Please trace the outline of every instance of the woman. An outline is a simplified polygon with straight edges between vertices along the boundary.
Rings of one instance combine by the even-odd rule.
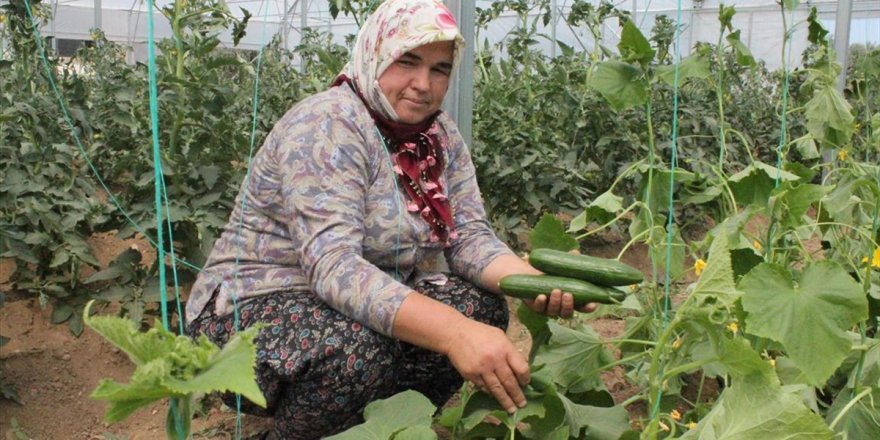
[[[470,155],[453,121],[439,109],[463,50],[463,40],[450,13],[439,0],[388,0],[367,19],[356,40],[353,58],[332,88],[298,103],[276,124],[253,161],[250,178],[244,182],[231,218],[195,285],[186,308],[190,334],[205,334],[222,345],[234,330],[260,322],[268,324],[255,340],[258,351],[257,377],[269,405],[263,413],[275,417],[273,436],[286,439],[321,438],[361,422],[365,404],[410,388],[422,392],[440,407],[467,380],[488,391],[511,413],[526,403],[521,387],[529,382],[529,365],[504,334],[509,313],[496,285],[502,276],[514,273],[540,273],[512,253],[492,232],[486,220]],[[572,296],[556,290],[533,301],[530,307],[549,316],[571,316],[573,308]],[[440,273],[444,255],[452,274]],[[243,411],[260,412],[245,401]]]

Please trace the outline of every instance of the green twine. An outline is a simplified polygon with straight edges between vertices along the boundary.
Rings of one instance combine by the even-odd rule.
[[[682,8],[681,0],[677,0],[675,56],[673,90],[674,90],[673,101],[672,129],[671,138],[671,156],[667,221],[666,254],[664,284],[664,303],[662,319],[661,333],[669,325],[669,320],[671,289],[670,275],[671,271],[673,229],[674,221],[674,196],[675,172],[677,164],[677,132],[678,126],[677,121],[679,106],[680,57],[681,15]],[[662,387],[657,390],[657,394],[654,405],[651,411],[651,420],[655,419],[658,415],[662,396]],[[660,371],[660,378],[663,374],[664,368],[661,364]]]
[[[156,211],[157,243],[157,263],[159,274],[160,305],[163,328],[167,330],[169,326],[168,321],[165,260],[165,252],[163,240],[163,228],[162,211],[164,187],[164,178],[161,168],[161,159],[158,135],[158,110],[157,87],[154,45],[153,3],[148,1],[147,27],[148,31],[147,45],[148,51],[149,94],[151,132],[154,167],[154,203]],[[177,402],[173,398],[170,403],[170,410],[180,438],[184,440],[183,422],[177,409]]]
[[[794,31],[793,27],[792,29],[786,29],[782,53],[783,86],[782,95],[782,105],[780,117],[780,138],[776,150],[777,159],[776,164],[777,171],[774,180],[774,188],[780,188],[783,153],[787,137],[787,115],[788,93],[790,79],[790,75],[788,67],[791,55],[791,46],[790,41]],[[771,216],[770,224],[768,225],[765,260],[771,261],[774,252],[773,245],[773,232],[775,229],[775,222]],[[783,8],[783,20],[785,23],[785,13]]]
[[[147,37],[149,85],[149,99],[151,134],[154,167],[154,201],[156,216],[157,236],[156,240],[158,244],[157,251],[157,261],[160,281],[159,288],[161,304],[162,323],[164,328],[168,329],[166,285],[166,277],[164,261],[165,252],[163,242],[162,205],[162,193],[164,177],[161,168],[161,159],[158,135],[158,105],[154,42],[153,2],[148,2],[147,19]]]
[[[252,164],[255,148],[257,119],[259,102],[259,84],[263,52],[266,36],[266,23],[268,19],[268,6],[263,2],[263,23],[260,47],[256,60],[254,87],[254,95],[252,107],[252,123],[249,144],[246,172],[242,189],[241,202],[239,208],[239,215],[236,235],[238,244],[233,267],[233,285],[237,285],[239,273],[238,268],[241,256],[241,241],[244,219],[244,213],[247,206],[247,199],[246,194],[249,187]],[[241,395],[236,393],[235,439],[240,439],[242,434],[241,405]],[[238,304],[238,292],[234,291],[232,296],[233,308],[233,327],[236,332],[240,329],[240,318]]]

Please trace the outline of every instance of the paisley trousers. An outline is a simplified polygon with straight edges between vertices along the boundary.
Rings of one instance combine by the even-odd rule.
[[[273,429],[268,438],[298,440],[317,439],[337,433],[363,422],[363,408],[373,400],[386,398],[406,390],[418,390],[440,408],[461,386],[464,381],[445,356],[380,334],[328,306],[315,295],[299,293],[276,293],[251,299],[238,304],[239,328],[244,329],[261,322],[264,326],[254,341],[257,349],[256,380],[267,401],[267,408],[261,408],[243,398],[228,393],[222,396],[225,403],[234,408],[239,404],[243,413],[273,417]],[[453,307],[469,318],[503,329],[507,327],[509,313],[503,297],[484,290],[457,276],[449,276],[449,281],[441,286],[424,282],[413,286],[414,290]],[[222,347],[235,332],[234,315],[215,316],[212,300],[201,315],[187,327],[190,336],[204,335]]]

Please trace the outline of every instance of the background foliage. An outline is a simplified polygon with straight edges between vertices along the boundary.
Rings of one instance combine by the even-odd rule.
[[[675,436],[675,426],[688,429],[684,437],[714,436],[753,425],[769,437],[810,432],[820,439],[842,432],[853,438],[874,438],[879,384],[876,331],[880,307],[880,115],[876,85],[880,72],[880,49],[855,47],[843,95],[833,88],[838,70],[814,13],[805,23],[812,46],[802,54],[802,68],[771,72],[752,58],[732,24],[735,8],[720,8],[718,42],[702,44],[680,66],[675,173],[667,160],[672,152],[674,22],[661,16],[644,36],[625,12],[607,4],[576,1],[565,21],[596,36],[605,22],[620,26],[622,39],[616,48],[560,45],[556,58],[537,50],[537,21],[548,19],[548,1],[503,0],[477,13],[481,31],[503,12],[515,13],[521,22],[497,47],[479,46],[475,70],[474,159],[487,208],[500,236],[517,249],[542,246],[541,239],[561,234],[575,247],[609,226],[629,234],[631,244],[645,244],[653,267],[645,282],[614,312],[626,317],[626,332],[612,343],[621,355],[617,360],[594,331],[577,323],[566,327],[539,317],[520,314],[534,339],[532,366],[545,369],[530,387],[530,408],[509,418],[485,395],[463,389],[462,404],[444,415],[441,422],[458,434],[558,438],[618,438],[630,429],[624,406],[641,400],[654,411],[641,427],[647,437]],[[53,308],[53,322],[67,322],[74,333],[82,332],[82,306],[90,299],[121,302],[123,314],[140,326],[157,310],[159,265],[170,261],[146,261],[138,249],[127,249],[102,269],[86,241],[97,232],[112,232],[121,237],[156,236],[146,65],[125,63],[126,49],[94,31],[92,42],[70,59],[41,55],[46,43],[34,38],[31,22],[46,19],[46,9],[37,2],[30,13],[20,0],[2,6],[3,32],[11,45],[0,66],[0,256],[17,262],[12,281],[16,295],[35,296]],[[221,0],[176,2],[161,10],[174,29],[174,38],[158,42],[157,73],[162,164],[169,206],[165,235],[185,263],[173,268],[182,285],[192,280],[226,220],[253,147],[257,149],[276,120],[299,99],[326,88],[348,58],[348,48],[332,44],[329,35],[308,29],[304,42],[290,52],[271,41],[260,54],[219,46],[219,35],[230,32],[237,41],[249,16],[237,20]],[[685,415],[659,404],[680,397],[685,375],[696,372],[726,385],[716,406],[687,401]],[[628,402],[613,402],[598,373],[620,366],[640,392]],[[362,17],[375,2],[331,0],[332,12]],[[683,302],[664,306],[664,283],[690,290]],[[377,404],[367,430],[388,428],[379,419],[391,402]],[[426,417],[418,407],[413,429],[426,436]],[[819,237],[821,251],[808,249],[804,242]],[[688,286],[681,281],[692,270],[699,278]],[[700,232],[701,239],[684,240],[690,228]],[[503,423],[482,423],[489,413]],[[685,268],[687,256],[703,263]],[[259,103],[253,100],[259,70]],[[771,396],[752,405],[752,396]],[[419,397],[403,396],[405,406]]]

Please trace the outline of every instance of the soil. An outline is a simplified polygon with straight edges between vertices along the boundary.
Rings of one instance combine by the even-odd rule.
[[[0,439],[20,439],[151,440],[164,438],[164,431],[167,402],[163,401],[136,412],[121,423],[108,424],[103,419],[105,404],[88,397],[102,378],[110,378],[122,382],[127,381],[134,369],[127,356],[88,328],[78,338],[72,335],[66,325],[53,325],[50,321],[51,309],[40,305],[37,299],[11,293],[7,282],[15,267],[9,260],[0,260],[0,291],[7,292],[6,302],[0,309],[0,334],[10,341],[0,349],[0,378],[16,388],[21,404],[0,397]],[[198,412],[193,424],[194,439],[253,439],[266,429],[268,420],[245,415],[241,417],[241,433],[235,435],[236,413],[213,399],[206,399],[205,408]],[[137,239],[123,241],[115,239],[111,233],[92,237],[91,244],[103,267],[126,247],[137,246],[142,252],[151,250],[149,244]],[[622,369],[603,374],[608,388],[618,403],[637,392],[624,381]],[[528,332],[513,316],[508,335],[523,353],[527,353],[531,344]],[[603,337],[612,337],[623,331],[623,321],[615,319],[590,320],[590,324]],[[650,263],[645,249],[636,247],[629,249],[623,260],[641,269],[649,269]],[[621,245],[602,244],[590,248],[590,255],[616,257]],[[637,416],[642,410],[635,406],[631,411]],[[145,261],[151,261],[155,256],[145,255]]]

